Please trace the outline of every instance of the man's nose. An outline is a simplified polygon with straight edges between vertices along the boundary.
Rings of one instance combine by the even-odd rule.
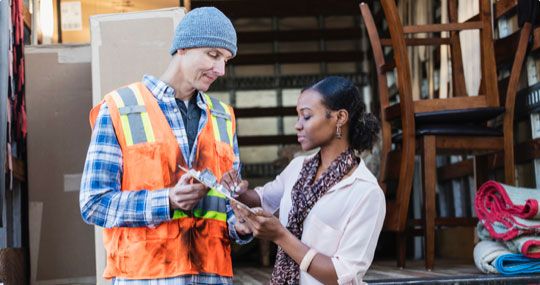
[[[225,61],[223,60],[217,60],[214,64],[214,68],[213,68],[215,73],[219,76],[224,76],[225,74]]]

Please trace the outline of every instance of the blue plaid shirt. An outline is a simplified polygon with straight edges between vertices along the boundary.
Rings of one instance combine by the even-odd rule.
[[[122,152],[115,133],[109,111],[106,104],[102,104],[93,131],[88,151],[81,183],[80,200],[81,213],[85,222],[106,228],[119,227],[132,227],[155,226],[172,219],[169,206],[168,189],[129,191],[121,191],[122,167]],[[176,103],[174,89],[158,79],[146,74],[143,78],[143,83],[155,97],[169,124],[178,142],[184,158],[189,158],[186,164],[191,168],[195,159],[197,143],[197,137],[190,151],[184,124]],[[136,280],[116,279],[114,284],[157,284],[161,285],[170,284],[232,284],[232,278],[209,274],[190,275],[154,280]],[[252,235],[244,239],[239,237],[234,227],[236,219],[231,207],[227,203],[227,220],[230,238],[240,244],[244,244],[252,241]],[[208,118],[204,96],[197,93],[197,106],[202,109],[201,116],[198,127],[199,135]],[[233,150],[235,155],[234,168],[238,169],[240,160],[236,133]]]

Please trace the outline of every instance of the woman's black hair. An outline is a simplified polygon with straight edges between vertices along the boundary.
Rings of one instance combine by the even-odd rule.
[[[345,109],[349,114],[349,143],[351,148],[360,152],[367,150],[371,150],[373,146],[377,141],[380,128],[379,120],[373,114],[365,112],[365,105],[357,88],[352,81],[340,76],[329,76],[316,83],[311,86],[306,88],[302,91],[310,89],[318,92],[322,97],[322,103],[329,109],[335,111]]]

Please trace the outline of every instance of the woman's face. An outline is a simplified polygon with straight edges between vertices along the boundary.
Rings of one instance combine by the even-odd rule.
[[[333,115],[327,115],[333,113],[328,108],[323,105],[322,100],[323,98],[321,94],[314,90],[308,89],[301,93],[298,99],[297,108],[298,118],[295,127],[297,131],[298,141],[304,151],[319,147],[323,147],[329,144],[335,137],[337,120],[337,116]]]

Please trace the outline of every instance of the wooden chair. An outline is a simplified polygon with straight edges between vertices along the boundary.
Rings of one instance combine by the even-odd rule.
[[[531,28],[530,24],[523,27],[514,60],[504,102],[500,103],[498,87],[494,45],[493,47],[490,0],[480,0],[480,14],[467,22],[457,23],[457,0],[449,0],[449,13],[450,23],[409,26],[403,26],[399,18],[395,0],[380,0],[388,24],[390,39],[380,39],[371,13],[366,3],[360,4],[360,9],[369,37],[376,67],[380,105],[382,133],[381,169],[379,178],[382,188],[387,192],[390,184],[396,185],[395,198],[387,198],[387,211],[384,230],[397,232],[398,266],[404,268],[409,205],[413,180],[415,155],[420,155],[422,160],[423,194],[423,233],[425,240],[424,253],[426,269],[430,270],[434,267],[435,244],[435,226],[453,226],[475,225],[474,219],[436,219],[436,187],[437,179],[436,154],[474,154],[477,185],[484,182],[487,159],[486,153],[503,151],[505,183],[514,184],[514,138],[513,134],[514,102]],[[413,100],[409,60],[407,52],[408,46],[420,46],[423,45],[449,45],[451,50],[452,77],[453,97],[442,99]],[[469,96],[466,92],[460,43],[458,31],[471,29],[480,30],[481,60],[482,79],[479,96]],[[396,68],[399,103],[390,105],[387,74]],[[450,31],[450,37],[409,38],[405,35],[417,33],[438,33],[444,31]],[[487,126],[486,122],[500,115],[503,115],[503,130]],[[386,61],[382,46],[391,46],[393,53],[393,61]],[[391,129],[396,127],[396,121],[400,131],[397,135]]]

